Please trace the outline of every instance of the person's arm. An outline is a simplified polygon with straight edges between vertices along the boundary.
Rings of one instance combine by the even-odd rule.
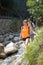
[[[33,34],[37,35],[37,34],[32,28],[31,26],[30,29],[33,33]]]

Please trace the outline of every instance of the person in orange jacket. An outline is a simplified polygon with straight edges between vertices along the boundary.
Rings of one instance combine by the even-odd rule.
[[[21,28],[20,36],[24,42],[25,46],[28,46],[28,44],[30,41],[30,32],[32,32],[37,35],[38,34],[34,31],[33,31],[32,27],[27,24],[29,24],[27,20],[24,20],[23,22],[23,26]]]
[[[24,20],[23,22],[23,26],[21,28],[20,36],[24,42],[24,43],[27,47],[30,37],[30,26],[29,28],[27,20]]]

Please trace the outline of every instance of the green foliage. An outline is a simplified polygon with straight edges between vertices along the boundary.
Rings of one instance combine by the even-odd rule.
[[[28,61],[28,65],[39,65],[37,64],[42,65],[43,65],[43,53],[42,55],[43,51],[41,51],[41,47],[40,47],[42,44],[41,40],[42,42],[43,40],[43,27],[37,31],[38,35],[36,38],[35,40],[34,38],[34,41],[30,43],[31,44],[27,47],[26,52],[24,55],[24,60]],[[42,50],[43,50],[43,49],[42,48]]]
[[[37,60],[38,64],[39,65],[43,65],[43,52],[41,53],[40,53],[38,57],[38,62]]]
[[[43,16],[43,0],[27,0],[28,11],[34,15],[36,17],[38,17]]]

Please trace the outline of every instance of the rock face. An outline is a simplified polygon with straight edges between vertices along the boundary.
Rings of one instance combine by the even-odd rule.
[[[0,19],[0,34],[5,34],[9,32],[15,32],[19,31],[19,30],[21,26],[22,21],[21,23],[22,20],[17,19],[13,19],[8,17],[8,19]],[[17,21],[18,21],[18,22],[17,23]],[[16,24],[16,25],[15,26],[15,24]],[[19,24],[20,24],[20,25],[19,26]],[[17,25],[18,25],[18,26],[17,27]]]
[[[11,43],[10,43],[4,48],[4,52],[7,54],[9,54],[17,52],[18,50],[16,46],[12,41]]]
[[[11,20],[7,19],[0,19],[0,32],[3,34],[9,31],[10,30]]]

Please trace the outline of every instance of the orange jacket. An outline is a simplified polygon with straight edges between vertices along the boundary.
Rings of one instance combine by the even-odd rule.
[[[21,37],[24,38],[30,37],[30,27],[26,26],[23,26],[21,30]]]

